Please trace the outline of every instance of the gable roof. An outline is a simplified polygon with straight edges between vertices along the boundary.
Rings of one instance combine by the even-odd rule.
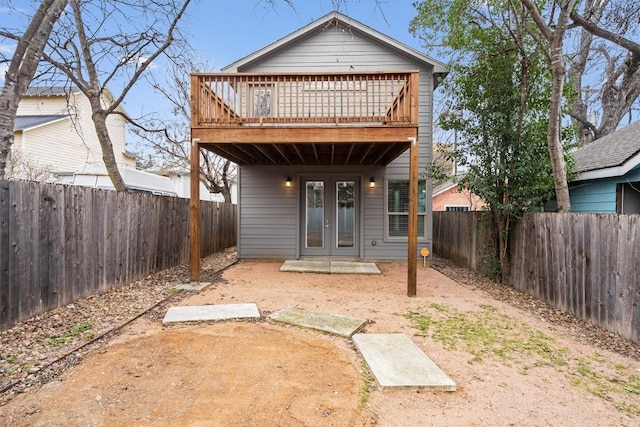
[[[434,77],[444,77],[447,73],[446,65],[398,41],[351,18],[336,11],[332,11],[321,18],[258,50],[222,68],[222,72],[241,72],[244,68],[260,61],[264,58],[273,54],[312,35],[317,30],[322,30],[333,23],[341,23],[351,28],[356,33],[385,46],[401,55],[409,58],[413,61],[433,68]]]
[[[75,95],[85,96],[81,90],[76,86],[32,86],[28,87],[23,96],[26,97],[51,97]],[[109,102],[113,102],[115,98],[111,91],[106,86],[101,93]],[[126,115],[126,111],[121,103],[116,109]]]
[[[458,186],[458,184],[450,180],[448,180],[434,187],[432,193],[432,197],[434,197],[443,193],[453,188]]]
[[[68,115],[26,115],[22,116],[16,116],[14,127],[14,131],[22,131],[26,130],[43,125],[52,123],[61,120],[65,119],[69,117]]]
[[[28,87],[23,96],[64,96],[80,92],[78,88],[74,86],[70,87],[62,86],[36,86],[32,87]]]
[[[576,181],[621,176],[640,164],[640,121],[636,121],[612,133],[581,147],[574,152],[576,166],[575,170],[579,175]]]

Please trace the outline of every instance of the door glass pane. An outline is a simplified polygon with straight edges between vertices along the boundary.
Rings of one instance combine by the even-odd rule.
[[[324,248],[324,243],[324,181],[306,181],[306,248]]]
[[[338,181],[336,184],[337,210],[337,248],[352,248],[355,244],[355,181]]]

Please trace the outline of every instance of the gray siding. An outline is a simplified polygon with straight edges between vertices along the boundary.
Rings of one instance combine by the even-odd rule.
[[[240,167],[238,253],[240,258],[294,258],[298,256],[299,222],[297,218],[301,197],[300,178],[304,176],[354,175],[360,178],[360,183],[361,225],[362,235],[360,239],[362,258],[374,260],[393,259],[406,259],[406,242],[385,240],[384,231],[385,217],[383,177],[385,172],[385,168],[349,167],[336,167]],[[377,185],[373,190],[367,186],[371,176],[375,177]],[[285,187],[286,176],[292,177],[293,187]],[[429,240],[420,240],[420,245],[429,245]]]
[[[385,179],[408,179],[409,155],[408,151],[387,166],[376,170],[357,168],[288,168],[243,167],[240,171],[241,178],[239,197],[240,204],[238,249],[240,258],[290,258],[297,255],[298,224],[297,215],[299,191],[297,187],[284,188],[284,181],[287,175],[296,178],[301,174],[317,172],[334,173],[362,173],[362,252],[364,259],[406,259],[406,241],[384,241],[385,208],[384,203],[384,191]],[[432,70],[407,56],[377,43],[367,37],[344,27],[337,28],[333,25],[319,31],[279,52],[238,70],[244,72],[301,72],[418,70],[420,74],[419,116],[419,163],[421,172],[431,160],[432,148],[432,99],[433,83]],[[418,245],[432,248],[431,185],[427,185],[427,237]],[[378,186],[373,191],[365,185],[370,175],[375,175]]]

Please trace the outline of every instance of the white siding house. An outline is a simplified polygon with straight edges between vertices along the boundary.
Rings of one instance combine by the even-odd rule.
[[[29,89],[19,104],[14,132],[14,144],[12,148],[12,157],[22,163],[11,166],[18,177],[28,177],[29,173],[25,168],[33,167],[41,169],[56,177],[68,176],[102,164],[102,153],[92,119],[89,101],[82,92],[58,87],[35,87]],[[111,115],[106,119],[117,162],[120,167],[135,167],[135,157],[126,151],[125,134],[125,119],[118,115]]]

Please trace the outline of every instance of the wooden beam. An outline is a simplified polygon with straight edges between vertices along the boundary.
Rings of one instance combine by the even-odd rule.
[[[273,144],[273,146],[276,150],[286,162],[290,165],[292,165],[292,164],[288,157],[278,145],[279,144]]]
[[[409,175],[408,237],[407,235],[408,245],[408,266],[407,295],[411,297],[417,296],[417,239],[418,229],[417,225],[418,217],[418,170],[419,166],[418,157],[418,143],[417,138],[411,138],[410,154]]]
[[[247,144],[310,143],[318,144],[349,143],[406,143],[407,135],[415,134],[415,126],[332,126],[328,127],[322,126],[293,126],[249,127],[228,127],[196,128],[192,129],[192,137],[198,139],[204,143],[229,144],[236,144],[243,143]]]
[[[279,164],[268,152],[267,146],[264,146],[256,144],[255,146],[264,156],[270,160],[273,165],[277,165]]]
[[[201,149],[207,150],[227,159],[237,164],[245,162],[245,159],[239,156],[238,154],[233,152],[232,149],[236,147],[227,145],[223,146],[219,145],[213,145],[207,146],[200,143]]]
[[[368,146],[366,151],[362,157],[361,158],[359,164],[362,165],[364,161],[367,157],[372,149],[374,148],[375,144],[372,144]]]
[[[345,159],[345,165],[348,165],[350,157],[351,157],[353,150],[355,146],[355,144],[350,144],[349,150]]]
[[[385,148],[381,155],[377,157],[374,161],[374,164],[379,164],[379,163],[389,152],[394,147],[392,144],[388,144],[387,148]]]
[[[304,164],[306,164],[305,158],[303,156],[299,148],[298,148],[296,144],[292,144],[292,145],[294,149],[298,155],[300,159],[303,163]]]
[[[200,282],[200,196],[199,191],[200,187],[199,172],[200,174],[199,155],[199,141],[193,138],[191,143],[190,164],[190,265],[190,278],[192,282]]]

